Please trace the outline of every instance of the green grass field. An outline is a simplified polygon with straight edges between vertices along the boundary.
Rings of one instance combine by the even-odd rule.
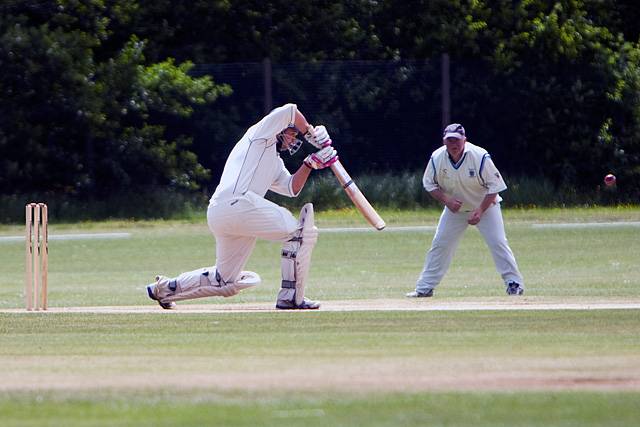
[[[24,233],[20,226],[0,225],[0,425],[5,426],[155,425],[226,425],[463,426],[636,426],[640,417],[640,309],[588,310],[595,303],[640,303],[640,225],[640,207],[504,211],[508,237],[526,280],[526,296],[515,299],[522,305],[546,303],[582,303],[585,310],[388,310],[293,312],[189,312],[189,306],[207,307],[274,302],[279,285],[279,244],[259,242],[246,268],[261,274],[264,283],[233,298],[197,300],[174,312],[163,311],[145,296],[144,287],[157,272],[171,275],[214,263],[214,242],[202,220],[163,222],[112,222],[50,225],[52,235],[106,232],[131,233],[127,239],[57,240],[50,241],[50,313],[26,313],[23,308],[24,243],[1,240]],[[337,233],[321,232],[314,256],[308,295],[326,303],[348,300],[400,300],[414,285],[434,232],[430,230]],[[419,300],[414,304],[510,303],[479,233],[471,227],[462,241],[451,268],[432,300]],[[436,225],[439,211],[382,212],[389,226]],[[317,222],[321,228],[367,225],[351,210],[319,213]],[[61,307],[146,306],[148,311],[120,313],[60,312]],[[601,226],[559,227],[538,226],[565,223],[601,223]]]

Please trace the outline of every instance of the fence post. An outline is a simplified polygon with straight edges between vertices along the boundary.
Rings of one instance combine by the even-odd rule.
[[[263,66],[264,88],[264,111],[265,115],[269,113],[273,108],[272,85],[272,67],[271,63],[270,58],[267,57],[263,59]]]
[[[450,59],[448,53],[443,53],[441,57],[441,76],[442,102],[441,106],[442,112],[442,128],[449,124],[451,119],[450,76]]]

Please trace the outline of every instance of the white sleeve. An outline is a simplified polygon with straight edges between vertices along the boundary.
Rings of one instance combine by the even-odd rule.
[[[294,193],[292,186],[292,176],[286,168],[282,159],[278,159],[280,160],[281,169],[279,173],[274,181],[268,189],[274,192],[288,197],[296,197],[299,193]]]
[[[297,108],[296,104],[289,103],[277,108],[273,110],[258,123],[255,131],[251,138],[254,140],[258,140],[262,139],[267,140],[274,137],[277,134],[291,125],[294,125]]]
[[[479,174],[484,183],[484,184],[487,189],[488,194],[498,193],[507,189],[507,186],[497,168],[494,164],[489,154],[485,154],[483,157],[480,168],[480,172]]]
[[[432,155],[430,158],[424,173],[422,182],[424,187],[427,192],[430,192],[440,188],[437,181],[435,163]]]

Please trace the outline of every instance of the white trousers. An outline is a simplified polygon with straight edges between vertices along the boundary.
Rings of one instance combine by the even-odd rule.
[[[218,202],[214,205],[210,205],[207,212],[208,225],[216,240],[216,267],[224,282],[236,281],[249,258],[255,246],[257,238],[273,241],[283,242],[289,240],[299,226],[298,221],[288,210],[251,192],[247,192],[245,195],[232,199]]]
[[[440,282],[449,268],[456,249],[462,236],[468,225],[469,212],[462,212],[454,213],[445,207],[441,215],[431,247],[426,256],[424,267],[416,284],[416,291],[425,292],[436,287]],[[497,270],[501,276],[505,284],[514,281],[524,286],[523,279],[516,262],[515,258],[506,238],[500,204],[496,203],[485,211],[477,226],[491,253]]]

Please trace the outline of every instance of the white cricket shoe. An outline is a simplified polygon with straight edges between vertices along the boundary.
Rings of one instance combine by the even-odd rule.
[[[164,309],[172,309],[176,308],[175,302],[169,302],[165,303],[161,302],[161,300],[158,296],[158,286],[160,282],[164,280],[169,280],[164,276],[157,275],[156,278],[156,282],[146,286],[148,296],[153,300],[158,302],[159,305]]]

